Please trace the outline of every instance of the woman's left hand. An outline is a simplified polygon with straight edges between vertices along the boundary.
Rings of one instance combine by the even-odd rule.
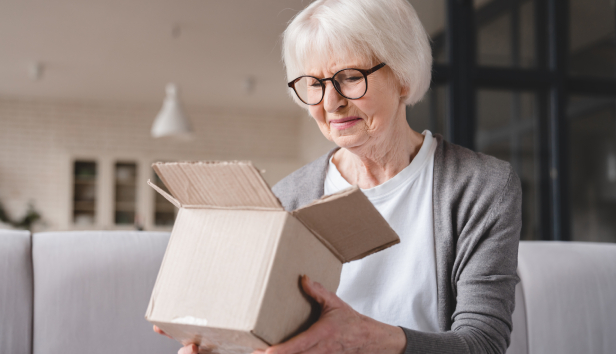
[[[321,284],[312,281],[305,275],[302,279],[302,286],[305,292],[321,305],[321,317],[307,330],[285,342],[269,348],[265,351],[257,351],[252,354],[286,354],[307,353],[311,354],[326,353],[389,353],[398,354],[403,353],[406,346],[406,336],[401,328],[382,323],[358,313],[334,294],[325,289]]]

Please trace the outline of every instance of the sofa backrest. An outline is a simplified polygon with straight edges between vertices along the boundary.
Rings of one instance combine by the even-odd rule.
[[[512,342],[508,354],[526,353],[530,354],[541,353],[577,354],[582,353],[616,353],[616,245],[602,243],[557,242],[520,242],[518,272],[521,281],[516,292],[516,309],[513,316]]]
[[[148,303],[169,238],[169,233],[117,231],[95,231],[91,232],[60,232],[40,233],[33,235],[34,295],[34,321],[33,354],[132,353],[175,353],[182,346],[175,341],[153,332],[152,327],[144,318]]]
[[[27,354],[31,353],[32,335],[32,315],[33,279],[31,255],[31,236],[29,231],[18,231],[0,230],[0,353]]]
[[[0,230],[0,352],[13,354],[42,353],[173,353],[180,347],[177,342],[153,333],[144,315],[169,237],[168,233],[118,231],[38,233],[31,237],[29,232]],[[612,353],[616,344],[616,244],[564,242],[520,242],[518,271],[521,280],[516,289],[516,308],[513,315],[513,329],[509,354],[562,353]]]

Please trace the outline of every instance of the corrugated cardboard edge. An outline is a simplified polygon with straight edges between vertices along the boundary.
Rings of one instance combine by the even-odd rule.
[[[326,195],[300,208],[296,209],[296,211],[318,204],[320,204],[341,198],[352,194],[359,190],[359,187],[355,186],[350,186],[352,187],[347,188],[336,193],[330,195]]]
[[[160,166],[167,165],[191,165],[236,166],[241,166],[248,167],[248,171],[240,169],[242,175],[249,181],[251,180],[256,183],[263,196],[267,196],[267,201],[262,200],[265,204],[269,203],[269,206],[248,206],[226,207],[218,205],[207,204],[197,205],[192,205],[187,203],[183,203],[184,207],[191,208],[216,208],[234,210],[285,210],[277,197],[276,197],[258,169],[253,165],[251,161],[237,160],[231,161],[189,161],[167,162],[157,162],[152,164],[153,169],[174,197],[174,200],[180,201],[172,183],[166,178],[165,174],[161,171]],[[189,179],[185,174],[186,172],[180,167],[176,172],[180,172]]]
[[[163,164],[163,162],[156,162],[151,165],[152,168],[155,172],[159,178],[172,194],[173,194],[173,192],[170,188],[169,190],[169,183],[166,179],[166,178],[160,170],[159,167],[160,164]]]
[[[182,208],[182,204],[177,200],[167,193],[162,189],[153,183],[148,178],[147,184],[160,194],[171,203],[178,208]]]
[[[358,255],[358,256],[346,260],[346,262],[350,262],[356,260],[361,259],[367,256],[381,251],[400,243],[400,242],[399,238],[398,240],[392,241],[379,247],[375,248]]]
[[[230,210],[249,210],[272,211],[282,211],[278,208],[260,207],[223,207],[219,206],[187,205],[182,205],[179,201],[152,182],[148,178],[147,184],[160,194],[171,203],[178,208],[193,209],[207,209]]]

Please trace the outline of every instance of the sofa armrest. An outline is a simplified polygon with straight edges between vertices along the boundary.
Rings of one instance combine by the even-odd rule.
[[[616,338],[614,331],[616,324],[616,245],[603,243],[559,242],[533,242],[520,242],[518,268],[524,305],[527,328],[528,353],[558,353],[562,354],[591,353],[616,353]],[[516,330],[516,323],[514,318],[514,334]]]
[[[31,250],[31,236],[29,231],[18,231],[0,230],[0,353],[25,354],[30,354],[32,342],[33,290],[33,280]]]

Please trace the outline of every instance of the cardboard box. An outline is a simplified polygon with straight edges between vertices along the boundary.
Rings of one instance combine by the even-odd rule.
[[[204,354],[209,348],[221,353],[244,353],[282,342],[308,328],[318,317],[319,308],[301,291],[300,278],[304,273],[331,291],[336,291],[343,263],[362,258],[399,242],[399,238],[380,214],[357,187],[321,199],[290,213],[285,211],[256,168],[249,162],[183,162],[179,163],[157,163],[152,166],[172,195],[147,182],[180,210],[156,281],[145,318],[180,342],[199,344]]]

